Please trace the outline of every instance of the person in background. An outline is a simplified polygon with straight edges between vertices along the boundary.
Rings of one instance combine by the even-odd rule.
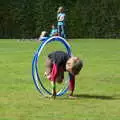
[[[54,36],[58,36],[58,30],[56,29],[54,24],[50,27],[52,28],[50,33],[50,37]]]
[[[61,5],[58,9],[57,14],[57,21],[58,31],[58,35],[64,38],[65,38],[65,30],[64,32],[65,26],[65,16],[66,16],[64,12],[64,9]]]
[[[44,41],[44,40],[48,39],[48,33],[46,31],[42,31],[38,40],[40,41]]]

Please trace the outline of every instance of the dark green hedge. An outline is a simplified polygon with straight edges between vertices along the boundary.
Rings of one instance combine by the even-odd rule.
[[[45,30],[49,31],[52,23],[56,24],[56,12],[58,7],[62,5],[65,9],[66,15],[66,31],[68,38],[120,38],[120,0],[0,0],[0,38],[33,38],[38,37],[41,32],[41,31]]]

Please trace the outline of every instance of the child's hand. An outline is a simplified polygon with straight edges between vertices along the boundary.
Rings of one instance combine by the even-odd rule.
[[[45,71],[44,76],[46,76],[49,81],[51,79],[51,75],[46,72]]]
[[[73,96],[73,92],[72,90],[69,96]]]
[[[70,96],[69,94],[69,98],[73,99],[78,97],[74,96]]]
[[[77,98],[73,95],[73,91],[71,91],[70,95],[69,93],[69,98]]]
[[[45,71],[44,76],[47,76],[49,74],[46,72]]]

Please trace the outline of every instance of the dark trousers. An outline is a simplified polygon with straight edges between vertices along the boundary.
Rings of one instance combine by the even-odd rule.
[[[65,34],[64,29],[65,28],[64,25],[58,25],[58,32],[59,36],[60,36],[64,38],[65,38]]]

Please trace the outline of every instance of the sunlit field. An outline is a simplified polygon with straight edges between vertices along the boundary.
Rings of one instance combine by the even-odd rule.
[[[84,62],[84,66],[80,74],[76,78],[76,88],[74,94],[75,98],[69,98],[67,93],[61,97],[57,97],[55,100],[51,98],[46,98],[42,97],[35,87],[33,82],[31,73],[32,69],[32,62],[33,56],[35,52],[39,46],[40,42],[33,40],[21,40],[1,39],[0,42],[0,120],[120,120],[120,40],[116,39],[75,39],[67,41],[71,44],[72,51],[75,56],[79,56]],[[39,70],[42,73],[44,68]]]

